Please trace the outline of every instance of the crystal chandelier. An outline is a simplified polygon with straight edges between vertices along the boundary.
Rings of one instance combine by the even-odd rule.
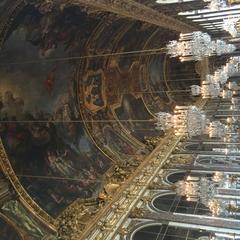
[[[224,89],[223,91],[222,89],[221,96],[223,99],[231,99],[233,95],[233,91],[232,91],[228,89]]]
[[[240,57],[231,57],[227,63],[222,67],[215,71],[213,80],[215,81],[219,81],[222,85],[226,83],[229,77],[233,76],[233,75],[239,71],[239,67]]]
[[[231,57],[230,59],[223,68],[223,72],[224,71],[229,75],[227,76],[231,76],[238,72],[239,70],[240,57]]]
[[[236,48],[234,45],[230,44],[226,44],[224,41],[220,40],[212,41],[210,35],[207,35],[209,34],[198,31],[194,31],[196,32],[188,33],[184,33],[186,34],[181,33],[179,41],[174,40],[169,42],[166,47],[167,49],[168,54],[172,57],[180,57],[181,62],[182,61],[189,61],[196,60],[194,61],[202,60],[204,57],[216,55],[220,55],[233,52]]]
[[[223,90],[221,86],[223,86],[227,83],[228,79],[236,73],[238,72],[240,59],[239,57],[232,57],[226,64],[226,65],[218,69],[213,73],[215,74],[207,74],[206,76],[206,80],[202,82],[201,91],[202,97],[205,98],[215,98],[220,96],[221,97],[225,99],[226,98],[231,98],[233,95],[233,90],[238,91],[240,88],[235,82],[231,83],[229,82],[226,86],[228,89]]]
[[[223,0],[205,0],[203,1],[209,3],[208,6],[209,9],[213,11],[218,11],[222,8],[226,8],[227,6],[226,2]]]
[[[184,135],[190,137],[196,136],[204,134],[206,130],[207,120],[206,115],[199,109],[195,106],[176,106],[174,111],[174,115],[173,119],[174,125],[175,135]]]
[[[212,123],[211,121],[208,127],[208,133],[210,138],[224,138],[229,131],[228,127],[226,127],[228,126],[223,124],[219,121],[213,121]]]
[[[206,81],[202,81],[202,85],[201,87],[197,85],[193,85],[191,86],[191,90],[192,96],[197,96],[201,95],[203,99],[216,98],[220,96],[221,96],[221,88],[219,82],[214,80],[214,76],[212,75],[207,75],[206,77]]]
[[[156,128],[164,131],[171,128],[174,128],[175,135],[179,136],[180,135],[184,135],[189,137],[201,135],[205,133],[206,131],[206,127],[208,123],[208,121],[205,114],[195,106],[176,106],[173,115],[168,113],[161,112],[156,114],[158,121],[156,124]]]
[[[231,103],[234,105],[239,105],[240,103],[240,99],[236,97],[234,97],[231,99]]]
[[[173,114],[168,113],[164,112],[160,112],[156,114],[157,119],[157,123],[155,123],[157,130],[165,131],[173,128],[176,136],[185,136],[190,137],[202,135],[204,134],[208,134],[210,138],[225,138],[227,134],[228,134],[230,130],[227,125],[225,125],[218,121],[214,121],[210,122],[207,118],[203,111],[202,111],[195,106],[176,106]]]
[[[175,184],[176,186],[176,191],[177,195],[184,196],[187,198],[187,201],[198,201],[200,197],[201,204],[202,203],[206,206],[211,198],[212,199],[216,193],[215,189],[212,183],[212,181],[207,178],[203,177],[196,177],[188,176],[186,180],[180,181],[179,181]]]
[[[221,212],[221,208],[220,203],[217,199],[212,199],[211,201],[210,199],[207,205],[209,209],[212,213],[213,216],[219,216]]]
[[[190,87],[192,96],[197,96],[201,95],[201,91],[202,91],[201,87],[197,85],[191,85]]]
[[[206,206],[207,206],[214,216],[218,216],[223,213],[224,214],[228,214],[226,210],[228,205],[228,204],[224,199],[224,197],[219,199],[218,197],[221,193],[226,195],[230,194],[232,190],[236,189],[236,183],[239,179],[234,179],[225,174],[220,172],[216,172],[212,177],[205,177],[189,176],[184,180],[179,181],[175,184],[176,188],[176,194],[180,196],[185,196],[188,201],[195,201],[193,202],[199,201]],[[225,193],[222,193],[222,189],[224,189]]]
[[[173,116],[172,114],[164,112],[160,112],[156,114],[157,120],[158,118],[158,122],[154,124],[156,125],[156,128],[158,130],[165,131],[169,129],[174,127]]]
[[[234,104],[230,106],[230,110],[234,111],[238,111],[239,109],[238,105]]]
[[[213,82],[217,83],[222,84],[222,85],[226,83],[229,77],[226,71],[223,70],[225,69],[219,69],[215,71],[214,74],[215,75],[207,75],[207,78],[210,78],[211,77]]]
[[[225,54],[234,52],[236,49],[235,45],[231,44],[227,44],[225,41],[221,40],[215,40],[217,41],[213,41],[214,49],[213,53],[212,54],[212,55],[216,55],[219,56]]]
[[[202,97],[203,99],[212,98],[216,98],[220,96],[221,92],[221,88],[219,82],[216,82],[212,80],[210,80],[207,78],[209,80],[205,81],[202,81],[202,85],[201,90]],[[211,76],[206,76],[209,77]]]
[[[223,24],[222,26],[223,30],[227,31],[228,32],[229,32],[232,37],[236,37],[238,36],[238,32],[236,26],[236,25],[238,21],[238,19],[236,18],[227,18],[223,20]]]
[[[229,90],[236,91],[240,90],[240,86],[235,82],[229,82],[227,85],[227,87]]]

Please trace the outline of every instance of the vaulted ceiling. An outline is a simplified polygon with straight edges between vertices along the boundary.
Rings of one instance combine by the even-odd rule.
[[[169,7],[161,6],[153,1],[138,1],[144,12],[151,10],[159,14],[159,19],[172,16],[173,25],[158,23],[151,16],[145,15],[146,22],[140,20],[139,13],[125,16],[123,12],[105,8],[98,6],[94,9],[93,4],[85,5],[80,1],[74,4],[69,1],[64,5],[42,5],[33,1],[15,1],[8,0],[0,2],[0,41],[1,45],[0,58],[0,133],[6,155],[0,160],[4,173],[12,182],[21,199],[38,218],[53,224],[55,218],[59,217],[67,207],[77,199],[95,199],[110,179],[119,185],[127,179],[152,150],[146,143],[146,138],[162,136],[162,132],[155,130],[155,113],[162,111],[170,111],[176,103],[184,103],[196,101],[186,94],[190,85],[200,82],[201,65],[193,63],[180,64],[178,60],[169,58],[166,54],[164,48],[167,42],[178,37],[178,28],[195,29],[188,21],[180,22],[181,18],[175,19],[178,9],[171,12]],[[182,4],[181,9],[189,9],[189,5]],[[121,175],[118,171],[124,171],[125,175]],[[167,15],[162,15],[162,11]]]

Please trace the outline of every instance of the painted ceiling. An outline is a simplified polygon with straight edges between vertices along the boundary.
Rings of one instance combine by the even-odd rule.
[[[147,137],[160,136],[164,133],[154,130],[154,113],[173,109],[176,101],[187,101],[186,96],[166,93],[166,90],[183,89],[199,81],[199,76],[195,71],[195,64],[179,64],[174,60],[167,57],[165,53],[150,55],[129,54],[125,56],[117,53],[164,47],[168,41],[176,38],[177,33],[152,25],[119,17],[108,13],[90,13],[76,6],[70,6],[61,10],[56,9],[46,12],[34,4],[26,4],[22,1],[4,1],[0,3],[1,28],[0,75],[0,135],[6,155],[1,160],[4,172],[10,179],[22,198],[26,198],[29,205],[36,214],[45,219],[54,219],[60,216],[64,210],[78,199],[97,199],[109,179],[119,185],[123,181],[116,172],[116,167],[123,169],[126,173],[125,179],[133,173],[127,171],[128,165],[135,161],[135,169],[151,151],[145,143]],[[5,206],[7,213],[11,213],[11,209],[19,209],[24,212],[23,206],[19,206],[13,201],[10,206]],[[29,239],[36,239],[43,234],[36,229]],[[175,77],[179,74],[187,81],[178,82]],[[145,4],[155,8],[149,1],[144,1]],[[32,218],[33,226],[39,225]]]

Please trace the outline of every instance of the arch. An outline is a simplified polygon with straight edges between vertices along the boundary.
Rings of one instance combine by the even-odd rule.
[[[175,192],[168,192],[166,193],[162,193],[158,195],[153,198],[150,204],[151,209],[157,212],[167,212],[187,214],[206,215],[210,215],[210,212],[208,208],[204,205],[198,202],[189,201],[188,202],[186,198],[182,196],[178,196]]]
[[[209,237],[211,233],[207,231],[205,231],[198,229],[189,229],[182,227],[174,226],[170,226],[167,224],[160,224],[153,223],[149,224],[146,224],[138,228],[131,234],[130,239],[131,240],[154,240],[158,239],[165,240],[171,240],[176,239],[180,240],[193,239],[200,239],[205,237]]]
[[[221,165],[219,166],[226,165],[233,165],[238,166],[240,163],[240,158],[237,156],[228,156],[222,155],[224,156],[200,156],[196,159],[196,163],[200,165],[211,165],[209,164],[216,165]]]
[[[141,225],[141,226],[137,228],[131,233],[130,240],[134,240],[134,238],[139,231],[141,231],[144,233],[145,232],[147,236],[147,232],[148,233],[154,232],[152,233],[154,234],[150,234],[150,238],[145,238],[151,240],[151,235],[154,237],[156,230],[161,229],[162,225],[161,223],[149,223],[147,224]],[[145,237],[146,237],[146,236],[142,236]],[[141,230],[145,230],[143,231]],[[154,240],[154,238],[152,239]]]
[[[189,150],[191,151],[198,150],[199,146],[199,144],[195,143],[189,143],[184,146],[184,150],[190,151]]]
[[[180,180],[181,180],[185,177],[186,173],[186,171],[176,171],[178,172],[174,172],[168,173],[165,177],[165,181],[169,184],[173,184]]]

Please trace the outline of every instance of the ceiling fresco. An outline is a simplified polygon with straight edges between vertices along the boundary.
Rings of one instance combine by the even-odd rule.
[[[105,13],[91,14],[78,7],[70,7],[44,12],[36,6],[28,4],[20,11],[4,31],[4,44],[0,53],[0,134],[10,168],[6,170],[15,175],[31,200],[53,220],[58,217],[77,200],[92,199],[95,205],[105,186],[110,180],[119,185],[128,178],[150,152],[145,143],[145,138],[158,136],[164,133],[154,130],[155,122],[154,112],[172,110],[175,99],[164,91],[175,87],[186,88],[188,84],[168,83],[169,75],[166,67],[168,61],[164,52],[157,55],[121,54],[131,51],[137,51],[150,48],[162,48],[168,40],[174,39],[176,33],[154,26]],[[26,209],[15,200],[1,208],[9,218],[18,219],[11,214],[15,211],[26,217]],[[35,226],[39,225],[28,216],[24,219],[29,223],[29,231],[33,239],[41,239],[43,232]],[[184,69],[176,68],[173,74],[181,74],[190,71],[195,76],[195,70],[191,66]],[[0,11],[11,5],[11,1],[1,1]],[[126,176],[120,177],[123,168]]]
[[[1,117],[1,136],[6,150],[14,170],[25,188],[37,203],[52,216],[56,216],[68,205],[78,197],[88,198],[93,196],[101,184],[100,177],[110,166],[110,160],[101,154],[90,140],[83,127],[75,102],[75,97],[73,91],[73,83],[74,65],[60,62],[45,62],[44,60],[51,55],[52,58],[66,57],[68,52],[74,47],[77,32],[76,28],[82,29],[76,24],[81,22],[82,15],[75,9],[68,9],[59,15],[55,14],[46,18],[40,14],[33,8],[27,8],[22,16],[22,22],[18,21],[18,24],[6,42],[1,60],[6,62],[5,55],[10,63],[16,62],[21,64],[10,64],[1,67],[1,92],[2,96]],[[27,63],[19,62],[37,61],[31,65]]]

